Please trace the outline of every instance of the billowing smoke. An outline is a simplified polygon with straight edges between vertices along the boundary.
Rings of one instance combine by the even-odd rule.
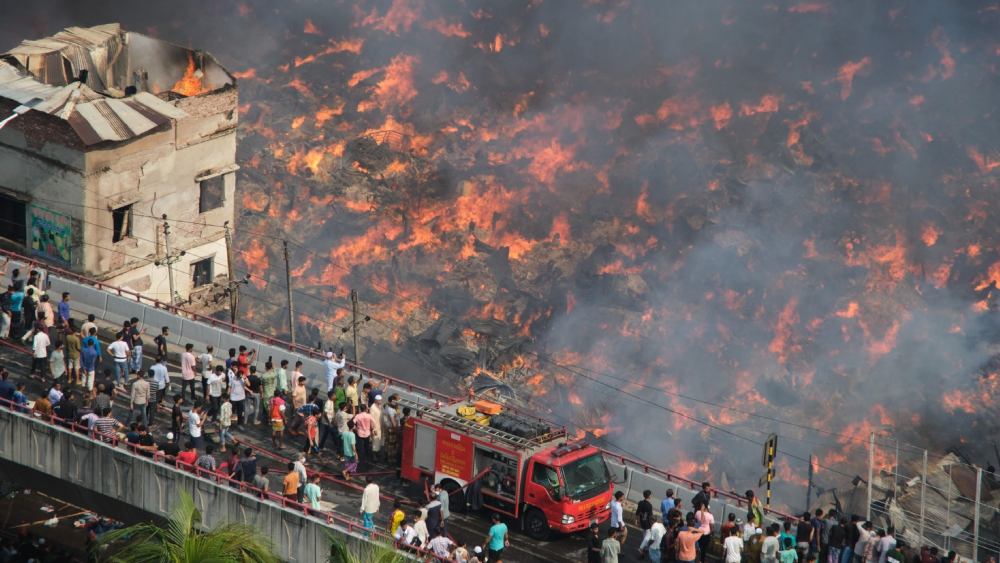
[[[241,78],[241,230],[291,239],[302,338],[340,346],[348,289],[359,288],[373,321],[364,329],[368,363],[397,371],[447,373],[446,387],[479,367],[507,375],[525,400],[589,431],[609,445],[696,476],[726,474],[734,488],[756,483],[759,444],[770,431],[781,434],[787,483],[798,487],[810,453],[819,457],[821,485],[842,484],[864,466],[867,433],[883,428],[936,450],[954,447],[985,465],[987,453],[964,440],[995,428],[988,418],[999,376],[988,369],[996,328],[994,299],[1000,278],[1000,237],[990,212],[1000,155],[995,151],[999,13],[985,2],[841,4],[834,2],[433,2],[425,0],[250,2],[79,3],[26,2],[10,7],[0,26],[3,43],[49,34],[64,26],[121,21],[126,27],[210,51]],[[257,275],[246,319],[284,331],[280,244],[273,238],[241,237],[243,265]]]

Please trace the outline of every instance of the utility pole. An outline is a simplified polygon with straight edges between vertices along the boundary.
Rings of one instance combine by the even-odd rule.
[[[356,290],[351,289],[352,315],[353,341],[355,357],[355,364],[360,367],[361,363],[361,356],[359,347],[357,331],[359,322],[358,317],[358,294]]]
[[[352,321],[350,325],[342,328],[342,333],[346,334],[349,330],[353,331],[354,357],[354,362],[356,366],[361,367],[361,352],[358,337],[358,327],[363,324],[371,320],[371,316],[365,315],[359,319],[358,304],[359,306],[357,290],[351,289],[352,315]]]
[[[920,545],[924,545],[925,533],[925,498],[927,479],[928,453],[926,449],[923,452],[923,462],[921,476],[920,503],[920,512],[919,535]]]
[[[288,315],[290,335],[291,342],[294,347],[296,340],[294,314],[293,293],[290,271],[288,244],[287,240],[283,240],[283,251],[285,263],[288,307]]]
[[[869,447],[868,474],[867,492],[866,521],[871,521],[871,510],[873,487],[872,479],[873,480],[874,455],[875,443],[875,432],[870,432]]]
[[[814,455],[811,453],[809,457],[808,468],[808,482],[806,498],[806,503],[805,510],[810,512],[811,506],[811,499],[813,487],[814,469],[813,460],[814,462]]]
[[[772,496],[772,485],[775,475],[775,466],[774,461],[777,451],[777,434],[772,433],[768,437],[764,445],[762,456],[762,465],[766,468],[766,472],[759,482],[759,486],[766,484],[766,503],[765,508],[769,510]]]
[[[231,231],[229,225],[229,221],[225,221],[224,226],[227,259],[228,281],[228,286],[227,291],[229,295],[231,324],[236,324],[238,306],[238,296],[239,298],[238,286],[234,287],[233,282],[235,281],[234,262]]]
[[[170,227],[167,221],[167,214],[162,214],[164,241],[166,254],[163,260],[158,260],[154,261],[154,265],[158,266],[163,265],[167,265],[168,279],[170,298],[169,302],[171,306],[176,306],[176,296],[172,265],[180,260],[186,253],[186,251],[180,251],[177,255],[172,254],[170,244]]]
[[[983,469],[980,467],[976,467],[976,477],[975,500],[973,524],[974,528],[973,535],[973,542],[972,561],[980,561],[978,552],[980,533],[979,533],[981,517],[982,483]]]

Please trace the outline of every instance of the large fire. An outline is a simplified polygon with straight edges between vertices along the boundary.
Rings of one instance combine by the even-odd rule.
[[[575,424],[579,432],[687,472],[756,483],[744,460],[754,459],[767,432],[781,434],[784,480],[800,484],[814,452],[819,478],[840,485],[866,463],[870,432],[899,432],[903,438],[940,450],[958,442],[966,428],[992,428],[995,370],[986,370],[1000,284],[1000,232],[988,212],[996,194],[1000,154],[992,146],[1000,12],[980,2],[870,5],[828,2],[584,2],[571,5],[535,0],[500,3],[406,0],[289,7],[278,14],[262,0],[212,6],[242,30],[211,49],[240,77],[240,230],[273,236],[238,238],[243,264],[261,291],[275,292],[282,281],[266,269],[282,264],[281,237],[297,242],[292,264],[303,341],[336,341],[351,288],[359,290],[367,315],[363,338],[449,375],[454,388],[478,369],[504,376],[533,407]],[[257,321],[284,331],[284,312],[249,298],[241,302]],[[171,27],[178,39],[203,44],[216,28]],[[186,94],[194,61],[174,90]],[[943,422],[944,413],[972,421],[967,425]],[[252,37],[281,38],[262,49]]]

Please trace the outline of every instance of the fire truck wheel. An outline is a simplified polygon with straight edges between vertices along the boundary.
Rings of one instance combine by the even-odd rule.
[[[539,541],[548,539],[550,535],[550,530],[548,526],[547,521],[543,513],[539,510],[535,508],[529,508],[524,515],[524,529],[528,536]]]
[[[446,479],[442,481],[442,483],[445,490],[448,494],[450,499],[449,506],[450,511],[455,512],[462,513],[466,512],[466,496],[460,485],[454,480]]]

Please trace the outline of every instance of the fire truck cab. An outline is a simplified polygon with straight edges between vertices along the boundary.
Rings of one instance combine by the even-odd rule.
[[[601,451],[585,442],[567,440],[566,429],[553,429],[546,422],[525,415],[503,412],[500,406],[480,401],[474,405],[461,401],[446,405],[423,405],[406,401],[412,412],[402,430],[402,477],[415,482],[442,483],[451,496],[450,508],[465,507],[467,498],[471,507],[482,507],[519,520],[524,531],[533,538],[544,539],[552,532],[570,533],[586,529],[594,521],[600,523],[609,519],[613,485]]]

